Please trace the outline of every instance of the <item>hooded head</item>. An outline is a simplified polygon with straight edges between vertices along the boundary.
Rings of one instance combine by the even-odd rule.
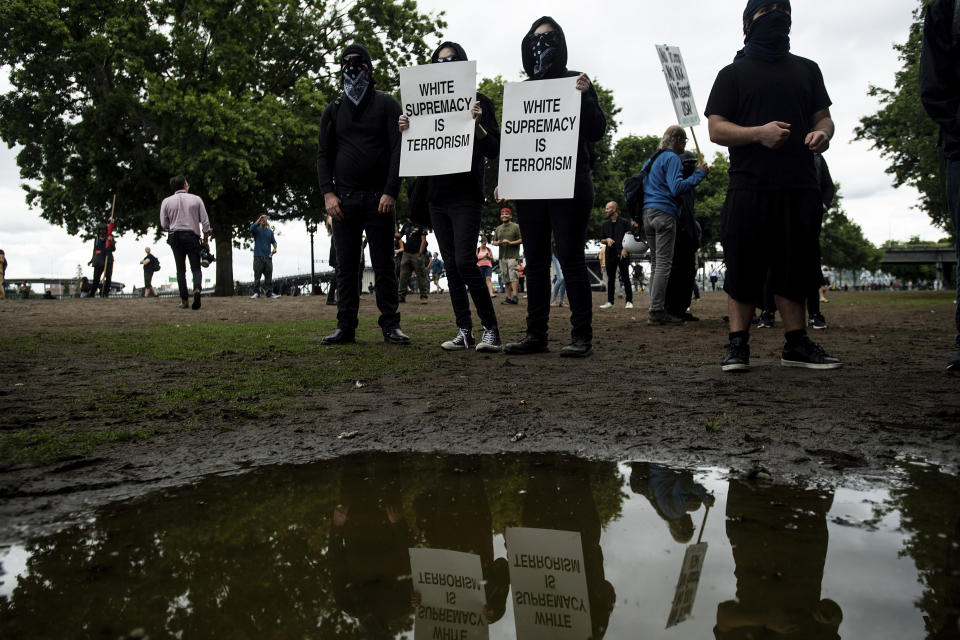
[[[563,77],[567,69],[567,48],[562,28],[551,17],[545,16],[534,22],[522,42],[522,59],[524,70],[531,79],[542,79]]]
[[[466,52],[460,44],[450,41],[445,41],[435,50],[431,57],[431,63],[445,62],[449,61],[469,61]],[[447,57],[441,58],[439,54],[442,51],[448,48],[454,52],[455,58],[451,60]]]
[[[99,223],[97,229],[98,236],[106,236],[109,228],[107,223]]]
[[[342,72],[341,74],[345,96],[357,106],[374,84],[372,72],[372,60],[369,52],[364,46],[357,44],[351,44],[345,48],[341,56]]]
[[[792,25],[791,14],[791,6],[789,0],[749,0],[743,15],[745,40],[745,48],[737,54],[737,59],[744,55],[757,57],[772,62],[779,60],[789,53],[790,49],[789,33]]]
[[[698,159],[696,155],[691,150],[686,150],[679,154],[682,164],[682,174],[684,178],[687,178],[693,174],[697,167]]]

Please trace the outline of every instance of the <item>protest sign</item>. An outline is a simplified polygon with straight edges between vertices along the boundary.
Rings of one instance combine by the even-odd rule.
[[[481,563],[479,555],[447,550],[416,548],[409,549],[414,591],[419,595],[419,602],[416,607],[414,634],[415,640],[432,640],[437,638],[463,640],[486,640],[489,636],[488,625],[483,613],[485,601]]]
[[[591,619],[581,537],[579,532],[526,528],[506,528],[505,535],[510,573],[517,640],[582,640],[591,636]]]
[[[698,587],[702,568],[708,544],[704,542],[688,546],[683,562],[666,628],[674,626],[690,617]]]
[[[504,90],[499,169],[499,196],[505,199],[564,199],[573,197],[579,138],[581,96],[576,87],[576,77],[504,84]]]
[[[404,68],[400,69],[400,83],[403,113],[409,117],[410,127],[402,133],[400,176],[424,176],[462,173],[471,171],[475,125],[471,113],[476,97],[476,61],[463,61]]]
[[[655,45],[662,65],[663,71],[674,107],[679,125],[685,128],[700,124],[700,118],[695,103],[691,86],[679,48],[674,46],[660,45]]]

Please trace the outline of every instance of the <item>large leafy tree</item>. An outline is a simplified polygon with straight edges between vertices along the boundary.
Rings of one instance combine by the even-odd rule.
[[[837,269],[853,271],[855,275],[860,270],[876,271],[879,267],[883,257],[883,251],[879,249],[864,236],[862,228],[848,217],[842,206],[842,196],[839,184],[836,184],[836,194],[832,206],[825,214],[820,240],[821,248],[821,259],[823,264]]]
[[[425,61],[426,37],[446,26],[440,18],[420,13],[414,0],[85,0],[7,0],[0,5],[0,64],[10,66],[13,90],[0,98],[0,137],[10,145],[23,146],[17,158],[29,205],[39,207],[42,217],[84,237],[107,216],[112,196],[117,195],[117,230],[144,234],[156,229],[160,200],[169,193],[168,177],[181,172],[207,204],[217,242],[217,294],[232,293],[232,248],[236,237],[262,212],[281,218],[319,218],[323,203],[315,183],[315,150],[320,115],[327,102],[338,94],[337,55],[350,41],[366,44],[374,57],[377,86],[391,90],[399,67]]]
[[[885,172],[893,176],[895,186],[914,186],[921,194],[919,208],[926,212],[938,227],[949,229],[950,223],[942,183],[942,173],[936,142],[939,133],[937,126],[927,115],[920,100],[919,83],[919,65],[922,43],[923,16],[928,0],[919,0],[919,6],[915,9],[907,42],[893,45],[903,66],[896,74],[893,90],[871,85],[868,94],[879,99],[881,107],[876,113],[863,117],[856,131],[856,139],[870,141],[890,163]]]

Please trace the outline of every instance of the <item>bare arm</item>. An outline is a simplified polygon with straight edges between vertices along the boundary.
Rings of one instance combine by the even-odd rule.
[[[829,148],[831,140],[835,132],[835,126],[831,116],[829,107],[815,113],[812,119],[814,123],[812,130],[808,133],[805,139],[805,143],[814,153],[821,153],[825,151]]]
[[[791,125],[785,122],[773,121],[762,126],[746,127],[738,125],[722,116],[714,114],[708,117],[708,130],[711,141],[722,146],[737,147],[758,143],[770,149],[779,149],[789,138]]]

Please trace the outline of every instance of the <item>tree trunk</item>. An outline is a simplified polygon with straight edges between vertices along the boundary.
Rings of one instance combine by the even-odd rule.
[[[215,238],[216,252],[216,278],[214,296],[231,296],[235,294],[234,287],[234,280],[232,260],[232,239],[233,231],[231,225],[227,224],[217,229]]]

